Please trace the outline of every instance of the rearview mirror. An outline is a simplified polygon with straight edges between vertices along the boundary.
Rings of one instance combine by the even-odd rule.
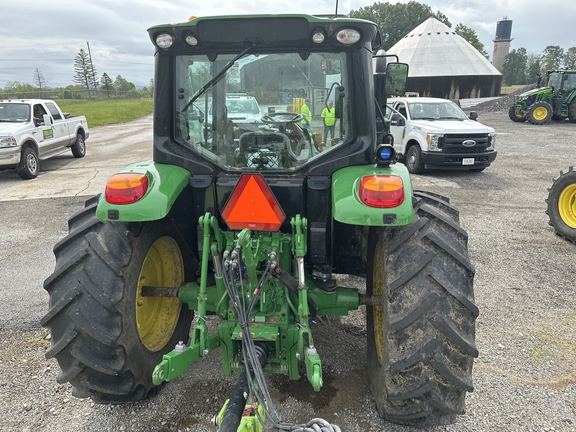
[[[403,96],[406,91],[406,85],[408,73],[408,65],[404,63],[388,63],[386,69],[386,91],[387,95],[392,96]]]

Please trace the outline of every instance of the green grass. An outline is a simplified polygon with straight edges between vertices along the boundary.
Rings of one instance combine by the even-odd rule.
[[[501,89],[500,94],[503,95],[507,95],[523,87],[525,87],[525,85],[513,85],[511,86],[502,86]]]
[[[59,100],[58,103],[62,111],[68,113],[73,116],[82,115],[86,117],[89,127],[101,126],[111,124],[127,122],[144,116],[153,112],[153,98],[143,98],[141,99],[111,100],[86,101],[78,102],[67,100]]]

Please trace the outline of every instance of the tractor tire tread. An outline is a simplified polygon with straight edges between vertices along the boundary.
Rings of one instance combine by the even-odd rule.
[[[472,282],[475,270],[468,257],[466,232],[458,225],[458,211],[444,200],[424,192],[418,192],[414,195],[420,200],[416,210],[417,215],[413,223],[405,227],[375,230],[375,238],[370,243],[384,247],[382,260],[386,265],[384,295],[388,297],[385,315],[384,341],[386,345],[384,362],[380,363],[373,351],[374,328],[369,323],[369,372],[372,389],[380,415],[385,419],[401,424],[422,427],[450,424],[456,420],[456,415],[464,412],[466,392],[473,391],[472,376],[473,359],[478,356],[475,340],[475,322],[479,309],[475,306]],[[368,323],[372,318],[376,307],[367,306]],[[372,277],[369,272],[368,294],[372,293]]]
[[[558,207],[559,200],[562,193],[568,186],[576,185],[576,166],[570,166],[567,172],[561,171],[559,176],[553,179],[552,186],[548,189],[549,193],[545,201],[547,205],[546,213],[549,218],[548,224],[553,227],[555,234],[572,243],[576,244],[576,228],[571,227],[563,220]]]
[[[128,267],[134,255],[139,248],[138,237],[142,224],[132,227],[124,223],[102,222],[96,218],[97,196],[86,201],[85,208],[69,218],[69,234],[55,246],[56,267],[53,274],[45,280],[44,287],[50,295],[50,307],[48,313],[41,319],[41,324],[49,329],[52,335],[51,345],[46,354],[46,358],[56,358],[61,370],[58,383],[69,382],[74,387],[73,394],[82,397],[91,397],[96,403],[118,403],[139,401],[156,392],[157,387],[152,384],[150,366],[160,363],[162,354],[174,346],[171,340],[162,351],[145,359],[138,355],[130,354],[133,346],[141,346],[138,336],[128,332],[120,306],[125,309],[130,303],[125,296],[127,274],[133,275],[135,271]],[[187,340],[192,315],[184,305],[178,330],[173,334],[173,340]],[[151,222],[151,231],[163,225],[164,221]]]

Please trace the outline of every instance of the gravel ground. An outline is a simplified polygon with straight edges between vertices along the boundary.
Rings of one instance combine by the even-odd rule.
[[[576,125],[565,122],[537,126],[509,121],[506,108],[479,106],[473,108],[480,113],[480,121],[496,128],[498,157],[493,165],[482,173],[438,172],[412,177],[415,187],[447,195],[460,210],[461,224],[469,233],[469,253],[476,270],[475,291],[480,313],[476,328],[479,356],[474,367],[475,391],[467,397],[467,412],[454,424],[433,429],[439,431],[576,431],[576,299],[573,282],[576,273],[575,246],[554,235],[546,216],[544,202],[553,177],[575,163]],[[83,196],[53,199],[0,201],[0,219],[4,222],[0,240],[4,257],[0,280],[0,421],[1,431],[216,431],[209,421],[231,392],[236,378],[223,378],[218,350],[193,365],[187,374],[164,386],[155,398],[129,405],[94,405],[91,400],[73,398],[69,384],[57,384],[58,364],[43,357],[49,344],[47,333],[38,322],[47,309],[47,296],[41,284],[54,268],[51,246],[66,233],[66,219],[82,206]],[[324,366],[324,388],[315,394],[305,379],[297,382],[276,376],[269,377],[270,392],[282,416],[289,421],[304,422],[317,415],[337,424],[345,431],[413,431],[378,419],[366,377],[364,308],[344,317],[313,326],[314,338]],[[22,287],[28,287],[27,295],[14,295]],[[94,128],[93,134],[106,133],[106,128]],[[344,281],[362,287],[363,280]]]

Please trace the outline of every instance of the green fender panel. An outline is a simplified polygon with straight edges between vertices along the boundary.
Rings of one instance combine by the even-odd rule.
[[[106,202],[104,194],[100,195],[96,213],[97,217],[101,220],[132,222],[142,222],[162,219],[167,215],[178,196],[187,185],[190,177],[190,172],[181,167],[165,164],[157,164],[150,160],[131,164],[121,169],[118,173],[131,173],[144,174],[148,177],[149,183],[148,190],[140,200],[134,203],[118,205]]]
[[[341,223],[364,226],[395,226],[406,225],[412,222],[414,218],[414,210],[412,202],[413,191],[409,173],[404,164],[396,163],[387,168],[374,165],[352,166],[341,169],[335,172],[332,177],[332,207],[334,219]],[[393,208],[378,208],[370,207],[363,203],[359,196],[359,187],[361,178],[369,175],[390,175],[399,177],[403,180],[405,196],[404,200],[400,206]]]

